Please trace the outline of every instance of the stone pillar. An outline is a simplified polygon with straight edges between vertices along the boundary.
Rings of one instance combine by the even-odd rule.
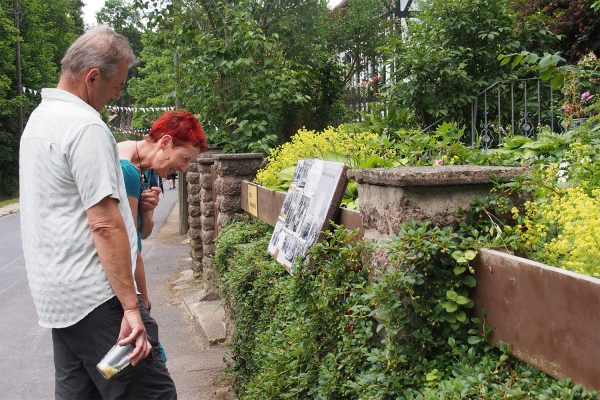
[[[214,161],[212,157],[216,154],[220,153],[221,147],[209,147],[209,149],[203,152],[193,161],[189,165],[186,175],[187,179],[188,205],[188,218],[191,255],[193,262],[193,268],[196,275],[200,275],[202,271],[203,248],[202,233],[203,228],[202,223],[202,197],[201,174],[208,174],[210,179],[211,172],[210,168]],[[212,190],[212,181],[207,181],[209,190]],[[205,165],[209,165],[207,173]]]
[[[198,159],[199,185],[200,213],[198,217],[201,228],[199,239],[202,244],[202,251],[201,255],[197,260],[201,263],[200,268],[201,272],[204,265],[210,262],[209,258],[214,253],[215,224],[213,188],[213,172],[214,158],[211,157]]]
[[[436,166],[434,167],[384,168],[349,171],[348,176],[356,179],[360,201],[361,215],[366,239],[381,240],[398,233],[401,225],[410,220],[429,221],[438,226],[456,225],[455,213],[460,209],[468,209],[475,199],[487,196],[493,185],[492,180],[497,178],[504,183],[525,172],[524,168],[516,168],[489,166]]]
[[[202,248],[201,233],[202,227],[200,219],[201,213],[200,188],[200,174],[198,168],[198,158],[189,164],[188,170],[186,175],[188,188],[188,218],[191,252],[191,256],[195,264],[202,259]],[[194,267],[194,271],[199,268]]]
[[[257,153],[247,154],[220,154],[214,155],[210,158],[200,158],[198,162],[200,209],[199,215],[201,228],[199,238],[202,244],[202,259],[199,272],[202,276],[203,284],[202,292],[199,300],[204,301],[218,299],[219,295],[216,289],[216,273],[212,267],[212,257],[214,253],[214,241],[220,228],[236,213],[241,211],[241,180],[253,180],[255,175],[263,160],[262,155]]]
[[[253,180],[263,161],[263,156],[259,153],[247,153],[245,154],[222,154],[215,156],[215,168],[217,177],[214,184],[215,202],[215,206],[217,214],[217,231],[225,225],[231,217],[242,210],[241,205],[241,180]]]

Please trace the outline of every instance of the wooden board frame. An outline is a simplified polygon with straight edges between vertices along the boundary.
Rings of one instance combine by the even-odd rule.
[[[241,190],[241,206],[244,211],[249,212],[248,201],[248,186],[256,187],[257,191],[258,213],[257,218],[274,227],[285,197],[285,192],[276,191],[248,181],[242,181]],[[348,229],[358,229],[358,237],[361,238],[364,233],[360,212],[341,207],[337,209],[334,221],[337,225],[342,225]]]

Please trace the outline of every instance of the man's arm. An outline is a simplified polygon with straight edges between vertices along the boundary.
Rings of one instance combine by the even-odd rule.
[[[119,344],[135,343],[136,347],[131,356],[131,364],[135,365],[149,354],[151,347],[146,338],[146,331],[141,318],[134,286],[132,273],[129,240],[124,221],[119,209],[117,199],[106,197],[98,203],[87,210],[88,221],[92,232],[94,241],[100,260],[112,287],[124,310],[124,320],[121,326],[120,339]]]
[[[151,307],[150,304],[149,297],[147,287],[147,283],[146,279],[144,263],[140,252],[138,251],[135,274],[135,281],[137,285],[138,290],[141,294],[144,305],[149,312]]]

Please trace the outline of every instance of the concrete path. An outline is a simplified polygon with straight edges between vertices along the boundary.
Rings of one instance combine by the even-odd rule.
[[[0,217],[12,214],[19,212],[19,203],[17,202],[18,203],[14,203],[1,207],[0,208]]]
[[[153,235],[144,242],[143,255],[146,269],[153,317],[158,321],[160,340],[166,352],[168,359],[167,365],[177,387],[180,400],[199,400],[221,398],[227,391],[227,383],[222,377],[221,371],[225,366],[224,358],[226,354],[224,347],[219,344],[211,345],[198,324],[185,305],[183,299],[199,289],[201,282],[193,278],[191,272],[191,260],[189,256],[189,245],[185,244],[185,237],[178,234],[178,205],[175,204],[170,215],[157,236]],[[205,318],[212,319],[218,317],[206,314]]]
[[[176,384],[180,400],[203,400],[231,398],[221,372],[224,367],[225,350],[221,344],[210,345],[202,330],[184,305],[183,298],[198,289],[201,283],[190,275],[189,245],[183,243],[185,238],[178,233],[178,217],[177,192],[167,190],[155,212],[155,232],[144,244],[143,256],[145,261],[153,315],[159,324],[160,338],[168,357],[167,365]],[[0,217],[0,232],[12,245],[2,249],[0,260],[0,330],[4,339],[0,342],[0,400],[41,400],[54,398],[53,361],[50,331],[39,326],[27,282],[21,248],[19,221],[19,214]],[[8,206],[13,214],[18,208],[18,204]],[[212,319],[211,314],[204,314],[205,318]],[[188,279],[180,279],[183,273]],[[4,206],[0,211],[1,216],[5,210]]]

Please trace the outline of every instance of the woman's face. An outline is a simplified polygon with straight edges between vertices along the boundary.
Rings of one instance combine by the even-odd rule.
[[[186,145],[173,146],[172,140],[168,142],[164,149],[159,150],[154,159],[153,162],[152,168],[156,170],[157,174],[165,179],[172,170],[184,172],[187,170],[189,163],[197,157],[200,150],[189,143],[184,144]]]

